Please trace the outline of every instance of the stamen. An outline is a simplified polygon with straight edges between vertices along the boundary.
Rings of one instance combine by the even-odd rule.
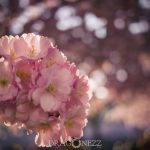
[[[41,123],[39,128],[41,131],[46,132],[49,128],[50,127],[49,123]]]
[[[52,58],[49,58],[46,63],[46,66],[47,68],[51,66],[57,62]]]
[[[0,86],[2,87],[6,87],[8,84],[9,83],[8,80],[4,79],[1,79],[0,82]]]
[[[57,91],[56,87],[52,84],[50,84],[47,88],[46,90],[53,95],[55,95]]]
[[[23,83],[27,82],[30,78],[30,75],[26,72],[22,70],[18,70],[16,73],[16,75],[20,78]]]
[[[80,98],[84,95],[82,91],[77,91],[77,94]]]
[[[72,128],[73,126],[73,122],[70,120],[69,120],[65,122],[65,126],[68,128]]]
[[[31,57],[35,57],[36,53],[36,51],[33,45],[32,44],[32,48],[29,52],[29,56]]]
[[[16,57],[16,54],[12,48],[10,48],[9,51],[10,54],[13,59],[17,58]]]

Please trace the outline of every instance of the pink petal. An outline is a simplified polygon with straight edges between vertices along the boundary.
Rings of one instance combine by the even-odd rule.
[[[55,99],[52,95],[46,93],[42,95],[40,100],[40,104],[43,110],[46,111],[54,111],[58,110],[60,106],[60,102]]]

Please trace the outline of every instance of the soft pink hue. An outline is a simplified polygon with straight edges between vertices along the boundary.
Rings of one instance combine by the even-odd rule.
[[[83,129],[85,126],[87,122],[86,117],[86,112],[81,105],[79,106],[73,106],[68,109],[63,113],[62,114],[61,124],[62,140],[65,142],[71,139],[72,137],[77,138],[82,137],[83,135]]]
[[[73,83],[73,76],[70,71],[66,68],[58,65],[53,65],[52,67],[48,68],[43,68],[41,71],[41,76],[37,82],[38,88],[37,88],[34,90],[32,95],[33,103],[36,105],[40,104],[44,111],[54,111],[58,110],[62,103],[63,102],[67,101],[71,92]]]
[[[4,57],[1,57],[0,60],[0,102],[3,101],[10,100],[14,98],[17,94],[17,87],[15,87],[14,80],[14,74],[12,66],[12,62],[8,59]]]
[[[47,146],[47,147],[67,142],[68,140],[72,140],[72,138],[80,138],[83,134],[83,129],[86,125],[87,121],[87,114],[89,107],[89,101],[90,97],[89,92],[88,78],[80,75],[78,70],[75,65],[70,63],[67,59],[65,55],[52,45],[48,38],[30,33],[31,34],[24,34],[21,36],[5,36],[0,39],[0,122],[4,123],[7,125],[12,125],[17,123],[19,128],[23,126],[27,128],[28,132],[34,131],[37,132],[35,140],[36,144],[40,146]]]
[[[31,34],[24,34],[20,37],[18,36],[12,37],[14,36],[3,36],[0,40],[0,55],[10,55],[13,59],[23,56],[21,57],[26,57],[32,59],[36,59],[47,55],[48,49],[48,48],[52,48],[52,46],[51,42],[49,42],[48,38],[41,36],[30,33]]]

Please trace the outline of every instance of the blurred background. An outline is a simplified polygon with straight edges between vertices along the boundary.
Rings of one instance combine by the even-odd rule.
[[[70,61],[76,63],[82,74],[88,74],[90,85],[93,91],[93,94],[89,116],[89,121],[86,128],[84,130],[84,135],[83,140],[102,140],[102,147],[100,148],[89,146],[84,146],[77,149],[86,150],[94,150],[98,149],[107,150],[150,150],[150,0],[0,0],[0,36],[7,35],[13,35],[32,32],[49,37],[67,56]],[[9,129],[1,125],[0,128],[0,150],[6,149],[11,150],[26,150],[30,149],[37,150],[43,150],[47,148],[38,148],[34,143],[34,135],[28,136],[26,135],[26,131],[22,130],[18,132],[13,128]],[[72,147],[54,147],[49,149],[76,149]]]

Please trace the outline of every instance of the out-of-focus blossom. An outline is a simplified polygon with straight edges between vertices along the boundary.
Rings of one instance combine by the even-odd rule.
[[[134,34],[138,34],[147,32],[149,29],[149,24],[146,20],[142,20],[139,22],[129,24],[128,28],[131,33]]]
[[[145,74],[150,72],[150,55],[146,53],[142,53],[139,57],[139,61],[143,71]]]
[[[105,119],[110,122],[121,122],[128,126],[129,126],[141,129],[149,129],[150,119],[149,120],[150,109],[150,105],[149,98],[145,95],[138,94],[134,96],[135,100],[129,103],[125,104],[121,104],[117,105],[114,109],[111,110],[106,114]]]
[[[35,20],[42,15],[45,15],[47,12],[49,8],[51,8],[55,7],[59,4],[59,0],[46,0],[48,1],[41,2],[36,5],[30,5],[26,7],[22,13],[20,13],[18,17],[15,17],[11,20],[10,25],[10,32],[13,34],[19,34],[23,32],[24,26],[30,22],[31,21]],[[29,4],[28,0],[25,1],[21,0],[19,2],[20,7],[24,7]]]

